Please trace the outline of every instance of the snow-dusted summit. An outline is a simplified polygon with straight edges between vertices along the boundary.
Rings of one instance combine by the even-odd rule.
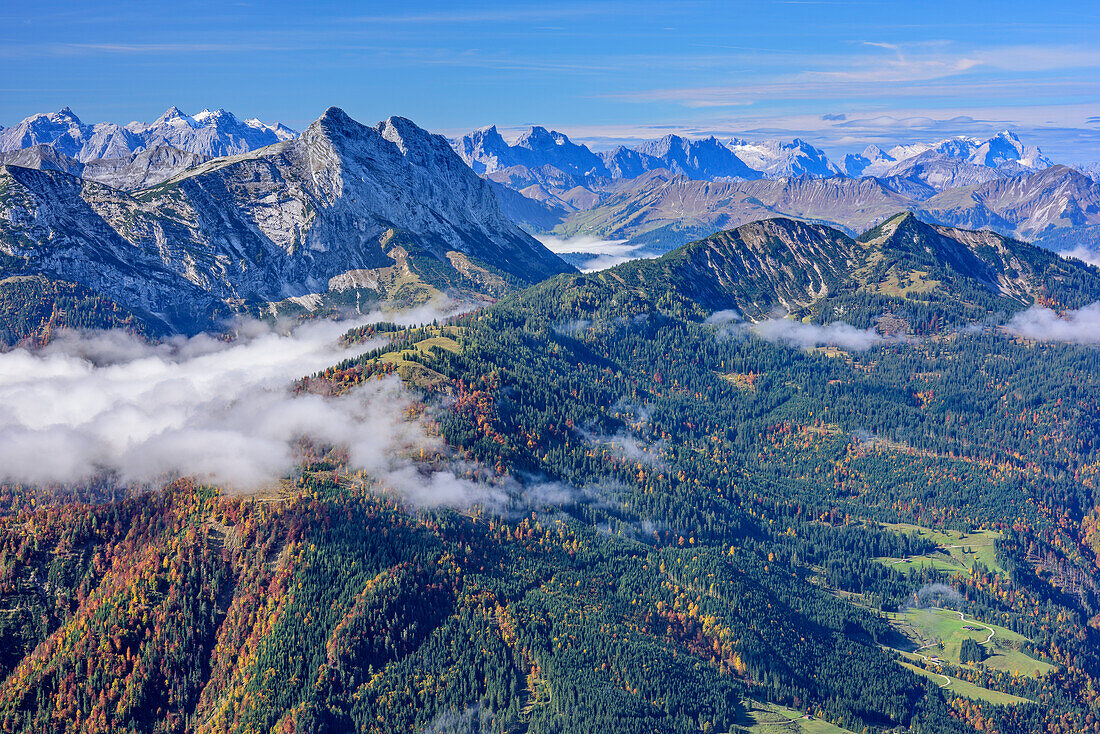
[[[81,162],[103,159],[124,158],[145,150],[163,146],[169,146],[185,152],[211,157],[243,153],[293,138],[297,133],[281,124],[269,125],[254,119],[245,121],[224,110],[211,111],[205,110],[193,116],[187,115],[176,107],[171,107],[153,123],[132,122],[125,126],[104,122],[89,125],[82,122],[67,106],[55,113],[44,113],[33,115],[10,127],[0,129],[0,153],[47,145],[67,156]]]
[[[296,133],[283,125],[268,125],[257,120],[242,121],[230,112],[220,109],[213,111],[205,109],[193,116],[185,114],[178,108],[173,106],[151,124],[132,122],[125,129],[142,139],[146,147],[165,145],[211,157],[233,155],[250,151],[295,137]]]
[[[479,129],[451,141],[452,146],[458,154],[476,173],[483,174],[491,173],[517,164],[517,159],[511,147],[500,134],[495,125]]]
[[[675,174],[686,176],[691,179],[710,180],[717,178],[733,178],[754,179],[760,177],[760,172],[753,169],[713,136],[701,139],[692,139],[670,134],[659,139],[648,142],[634,148],[638,153],[656,159],[660,162],[660,166]]]
[[[1038,147],[1026,145],[1011,131],[1003,131],[987,140],[961,136],[930,143],[921,143],[895,146],[885,151],[874,145],[868,146],[861,155],[848,155],[845,160],[845,172],[851,176],[867,176],[886,177],[903,174],[905,163],[919,159],[925,162],[935,160],[948,160],[971,165],[1014,172],[1045,169],[1051,165],[1051,161],[1042,154]]]
[[[824,151],[800,139],[790,141],[770,140],[755,142],[734,138],[727,143],[727,147],[740,159],[751,168],[770,178],[779,178],[805,176],[817,178],[826,178],[841,173],[840,169],[828,158]]]
[[[565,134],[535,125],[525,132],[511,145],[506,142],[495,126],[482,128],[451,141],[452,148],[479,174],[491,174],[515,167],[522,167],[530,172],[549,167],[575,181],[582,182],[589,177],[606,177],[608,173],[600,156],[592,152],[587,146],[574,143]],[[546,176],[553,176],[552,172],[547,171]]]

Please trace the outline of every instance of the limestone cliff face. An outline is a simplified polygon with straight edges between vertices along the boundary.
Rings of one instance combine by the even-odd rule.
[[[572,269],[505,217],[489,185],[464,164],[445,141],[402,118],[391,118],[374,127],[361,125],[333,107],[298,137],[245,154],[209,160],[155,186],[130,194],[58,171],[6,166],[0,168],[0,249],[5,254],[4,271],[38,273],[81,284],[122,304],[183,321],[199,319],[219,304],[240,305],[324,293],[343,273],[395,266],[384,244],[399,231],[404,251],[432,265],[425,276],[440,292],[469,277],[455,270],[448,253],[459,253],[487,274],[517,287]]]

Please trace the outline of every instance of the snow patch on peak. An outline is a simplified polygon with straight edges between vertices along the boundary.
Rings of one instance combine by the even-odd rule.
[[[165,111],[152,125],[153,126],[160,124],[170,124],[178,122],[185,122],[190,125],[194,123],[194,118],[184,112],[176,106],[172,106]]]
[[[734,138],[727,142],[727,147],[751,168],[773,178],[807,176],[818,178],[826,178],[840,173],[840,169],[830,161],[823,151],[797,138],[791,141],[769,140],[754,142],[739,138]]]
[[[541,180],[540,175],[556,182],[555,186],[565,181],[565,188],[582,185],[589,176],[605,177],[609,175],[602,158],[591,151],[587,146],[574,143],[563,133],[540,126],[533,126],[517,138],[514,144],[509,146],[493,125],[475,131],[451,141],[452,148],[477,173],[487,175],[513,167],[526,169],[520,178]]]
[[[1016,134],[1007,129],[986,140],[965,136],[944,139],[936,142],[899,145],[890,149],[886,155],[894,161],[900,163],[922,156],[926,158],[930,156],[945,159],[954,159],[975,165],[991,168],[1023,168],[1035,170],[1048,167],[1051,163],[1036,146],[1025,146]],[[868,171],[870,175],[876,175],[881,172]]]
[[[449,142],[453,149],[478,174],[487,174],[512,165],[512,155],[510,147],[498,131],[496,125],[488,125]]]
[[[559,146],[571,143],[565,135],[555,131],[551,131],[544,127],[540,126],[532,126],[529,131],[523,134],[517,139],[514,147],[521,147],[533,150],[546,147]]]
[[[152,123],[132,122],[124,126],[106,122],[86,126],[67,106],[57,112],[32,115],[11,128],[0,128],[0,152],[7,152],[45,145],[53,146],[58,152],[82,162],[103,159],[124,159],[143,151],[166,146],[207,157],[214,157],[239,154],[295,137],[295,131],[281,125],[275,127],[243,123],[231,113],[221,109],[214,111],[206,109],[194,116],[186,114],[178,106],[171,106]]]
[[[233,123],[240,123],[239,119],[231,113],[221,108],[212,111],[205,107],[203,110],[192,117],[193,120],[201,124],[205,124],[209,121],[215,125],[222,120]]]

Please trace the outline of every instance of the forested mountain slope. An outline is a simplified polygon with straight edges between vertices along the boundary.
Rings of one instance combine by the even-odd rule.
[[[760,732],[748,709],[764,700],[852,732],[1066,734],[1100,729],[1100,543],[1100,353],[1092,342],[1023,331],[1009,311],[1041,316],[1036,300],[1067,313],[1063,325],[1086,324],[1086,304],[1100,299],[1100,272],[1008,239],[929,225],[901,215],[857,240],[820,225],[772,219],[713,236],[655,261],[628,263],[594,275],[561,275],[439,326],[363,325],[345,334],[344,343],[384,344],[301,380],[294,389],[312,397],[346,395],[399,375],[419,397],[411,409],[443,443],[410,457],[409,472],[371,477],[350,469],[345,449],[302,442],[300,471],[261,493],[243,496],[181,479],[154,493],[117,487],[109,478],[66,489],[5,485],[0,540],[0,718],[8,731],[220,731]],[[820,322],[842,310],[872,324],[886,308],[911,320],[909,336]],[[406,493],[409,480],[427,494],[440,476],[471,493],[469,500],[427,504]],[[807,320],[769,318],[788,307]]]
[[[909,213],[900,213],[856,239],[828,227],[787,219],[761,220],[693,242],[657,259],[632,261],[579,279],[555,279],[535,288],[560,293],[569,314],[582,314],[586,306],[598,313],[611,313],[633,300],[636,311],[675,304],[680,313],[702,318],[714,311],[734,309],[749,320],[788,313],[815,320],[841,318],[860,327],[888,312],[910,320],[914,328],[926,322],[965,324],[996,312],[1011,313],[1036,303],[1076,309],[1100,298],[1100,271],[1040,248],[986,231],[977,232],[925,224]]]

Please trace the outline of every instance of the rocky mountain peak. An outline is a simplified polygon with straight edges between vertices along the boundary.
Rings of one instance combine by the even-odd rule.
[[[160,146],[168,146],[207,157],[239,154],[294,137],[296,133],[283,125],[268,126],[258,121],[244,123],[231,113],[222,109],[211,111],[206,109],[194,116],[188,115],[177,106],[171,106],[152,123],[134,121],[124,126],[109,122],[83,124],[68,106],[55,113],[38,114],[27,118],[15,126],[0,131],[0,153],[30,148],[42,144],[55,146],[59,152],[85,163],[101,159],[126,159],[139,151]]]
[[[889,216],[874,228],[860,235],[858,239],[862,242],[881,242],[893,236],[900,230],[922,224],[911,211],[905,210]]]
[[[190,123],[193,119],[176,106],[170,107],[154,121],[153,126],[166,124],[181,123]]]
[[[221,108],[213,111],[205,108],[191,118],[200,126],[210,125],[217,127],[237,128],[248,123],[244,123],[232,113]]]
[[[739,139],[731,139],[727,145],[748,167],[771,178],[790,178],[804,176],[815,178],[827,178],[840,172],[836,165],[832,163],[824,152],[801,139],[797,138],[790,141],[776,140],[767,140],[756,142]]]
[[[448,158],[454,155],[445,139],[423,129],[407,118],[397,116],[393,116],[378,124],[377,128],[382,138],[396,145],[401,154],[407,157],[412,156],[423,163],[432,158],[444,157]]]
[[[873,144],[869,144],[863,151],[862,155],[872,163],[886,161],[893,162],[895,159],[877,145]]]
[[[498,131],[494,124],[477,130],[451,141],[451,145],[461,158],[476,172],[480,174],[492,173],[498,170],[515,164],[515,157],[510,147]]]
[[[529,130],[520,136],[517,140],[515,145],[521,147],[532,149],[543,146],[559,144],[559,139],[564,137],[559,133],[555,135],[559,136],[558,140],[547,128],[540,126],[532,126]]]
[[[351,128],[364,127],[354,120],[344,112],[341,108],[334,106],[330,106],[324,112],[310,127],[318,126],[329,129],[338,130],[342,130]]]
[[[366,283],[381,297],[391,293],[365,272],[400,267],[418,284],[402,297],[426,300],[445,291],[497,297],[514,285],[531,283],[572,269],[504,216],[489,184],[464,165],[442,137],[429,133],[403,117],[391,117],[374,127],[360,124],[333,106],[307,128],[300,138],[244,156],[230,156],[206,163],[165,146],[158,156],[131,161],[133,168],[164,162],[185,171],[136,198],[50,170],[19,169],[4,184],[18,189],[38,228],[20,235],[35,245],[20,251],[26,269],[78,284],[146,313],[175,312],[172,323],[185,330],[205,319],[204,310],[241,302],[260,305],[305,296],[321,298],[344,282]],[[395,230],[402,233],[401,263],[388,253],[383,244]],[[77,164],[60,160],[41,163],[42,168]],[[134,273],[151,273],[150,279],[135,279]],[[7,216],[0,201],[0,221]]]
[[[473,141],[477,141],[483,144],[491,144],[507,147],[507,143],[499,132],[496,125],[488,125],[490,126],[480,128],[470,133],[466,137]]]
[[[660,157],[667,154],[672,150],[676,148],[682,149],[686,141],[680,136],[670,133],[655,140],[644,143],[636,148],[639,152]]]

